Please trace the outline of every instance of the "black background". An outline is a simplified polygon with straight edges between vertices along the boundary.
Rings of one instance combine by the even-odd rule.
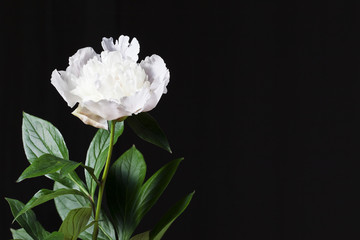
[[[170,186],[142,224],[138,231],[149,229],[171,204],[189,192],[197,190],[189,207],[167,232],[164,239],[342,239],[360,239],[359,202],[359,151],[360,71],[359,5],[348,1],[305,3],[301,1],[274,2],[270,1],[142,1],[138,0],[116,1],[6,1],[1,2],[0,12],[1,42],[0,88],[1,98],[1,192],[1,239],[10,239],[9,227],[19,227],[11,223],[12,217],[4,197],[13,197],[25,202],[40,188],[51,188],[51,181],[44,178],[27,180],[18,184],[14,182],[28,164],[22,149],[21,130],[22,111],[41,117],[53,123],[62,133],[69,148],[71,160],[83,161],[87,148],[96,129],[85,125],[75,117],[50,82],[52,69],[66,69],[68,58],[81,47],[90,46],[100,53],[102,37],[117,37],[122,34],[138,38],[141,47],[140,58],[156,53],[164,59],[171,73],[168,93],[151,113],[156,118],[167,135],[173,150],[172,155],[140,140],[127,128],[115,149],[117,157],[134,143],[144,155],[151,173],[173,158],[185,157]],[[38,218],[49,232],[55,230],[61,225],[52,202],[34,209]]]

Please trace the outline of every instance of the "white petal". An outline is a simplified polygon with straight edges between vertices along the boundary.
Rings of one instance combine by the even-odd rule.
[[[71,113],[76,116],[80,119],[86,124],[93,126],[97,128],[102,128],[107,130],[108,128],[108,124],[106,119],[104,119],[97,115],[91,112],[86,108],[82,106],[79,106]]]
[[[98,57],[95,51],[92,48],[88,47],[87,48],[79,49],[73,56],[69,58],[69,65],[65,71],[61,71],[53,70],[51,78],[51,82],[63,98],[68,104],[68,106],[72,107],[79,101],[79,97],[70,92],[76,87],[76,83],[72,81],[72,76],[78,77],[82,74],[82,70],[83,66],[87,63],[90,58]]]
[[[121,98],[121,102],[120,103],[113,101],[108,100],[92,101],[86,101],[81,104],[85,107],[90,111],[104,119],[109,120],[113,120],[121,118],[127,116],[131,116],[132,114],[136,114],[143,111],[144,107],[150,98],[151,94],[150,89],[145,88],[133,95]]]
[[[105,36],[102,40],[101,44],[105,52],[106,51],[116,51],[115,45],[114,44],[113,39],[112,37],[108,38],[105,38]]]
[[[79,77],[82,73],[82,69],[85,64],[91,59],[95,57],[99,57],[97,53],[90,47],[86,47],[86,48],[79,49],[74,55],[69,58],[69,65],[66,70],[67,75],[68,74],[71,74],[77,77]]]
[[[143,88],[143,89],[135,93],[134,95],[121,98],[121,104],[124,108],[127,111],[133,113],[131,114],[136,114],[143,111],[144,108],[151,97],[151,92],[149,88]]]
[[[121,35],[118,40],[117,39],[114,45],[113,38],[103,38],[101,45],[105,51],[120,51],[122,55],[126,58],[129,58],[136,62],[138,61],[138,55],[140,50],[140,46],[139,43],[136,38],[132,39],[131,43],[129,43],[130,38],[127,36]]]
[[[169,71],[166,67],[165,63],[161,57],[157,55],[153,55],[150,57],[146,57],[140,64],[143,69],[148,76],[148,79],[151,83],[150,89],[151,91],[151,96],[150,98],[144,107],[144,111],[149,111],[155,107],[163,94],[167,92],[166,86],[168,85],[170,77]]]
[[[82,103],[87,109],[95,114],[107,120],[113,120],[118,119],[125,116],[131,116],[131,112],[126,111],[123,106],[113,101],[107,100],[101,100],[96,102],[89,100],[91,101],[86,101]]]
[[[70,79],[66,77],[65,76],[63,73],[62,77],[57,70],[54,70],[52,73],[51,78],[51,82],[52,84],[63,98],[68,104],[69,107],[73,107],[79,99],[77,96],[73,95],[70,91],[72,90],[73,86]]]

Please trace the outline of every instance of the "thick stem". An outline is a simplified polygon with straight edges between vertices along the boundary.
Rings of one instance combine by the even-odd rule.
[[[99,228],[98,224],[101,207],[104,190],[107,177],[110,165],[110,161],[112,153],[114,140],[115,128],[116,121],[111,121],[110,134],[110,143],[106,162],[104,170],[99,188],[98,199],[96,208],[95,217],[94,229],[92,238],[93,240],[97,240],[97,239]]]

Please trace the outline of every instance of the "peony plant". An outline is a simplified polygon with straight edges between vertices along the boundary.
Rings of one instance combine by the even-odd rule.
[[[156,121],[148,112],[156,106],[162,95],[166,93],[170,75],[163,59],[157,55],[147,57],[138,63],[139,44],[135,37],[130,41],[129,36],[121,36],[115,42],[110,38],[103,38],[102,43],[103,50],[99,55],[90,47],[79,49],[69,60],[69,65],[65,71],[54,70],[51,77],[52,84],[70,107],[78,106],[72,113],[85,123],[99,129],[90,144],[84,162],[70,160],[67,147],[59,130],[49,122],[23,112],[22,136],[25,153],[30,164],[19,177],[17,183],[29,178],[44,176],[54,181],[54,189],[41,189],[25,204],[16,199],[6,198],[10,206],[14,219],[22,228],[11,230],[13,239],[34,240],[71,240],[79,238],[85,240],[160,240],[173,222],[188,206],[194,193],[190,193],[170,208],[151,230],[134,236],[134,232],[145,215],[153,207],[168,185],[182,160],[181,157],[167,163],[150,177],[146,179],[146,164],[140,151],[133,146],[114,161],[111,161],[113,147],[123,132],[125,123],[142,139],[166,150],[171,153],[168,140]],[[33,208],[50,200],[54,200],[57,211],[63,222],[58,230],[50,233],[37,221]],[[79,167],[84,169],[85,180],[81,179],[78,175]],[[105,194],[107,202],[103,203]]]

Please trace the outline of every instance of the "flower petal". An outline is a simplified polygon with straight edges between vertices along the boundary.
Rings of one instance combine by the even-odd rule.
[[[86,124],[93,126],[97,128],[102,128],[107,130],[108,129],[108,125],[107,120],[95,114],[90,111],[85,107],[79,105],[72,113],[72,114],[76,116],[80,119]]]
[[[87,47],[85,48],[79,49],[74,55],[69,58],[69,65],[66,70],[66,73],[69,74],[79,77],[82,73],[82,69],[85,64],[91,59],[95,57],[99,57],[97,53],[91,47]]]
[[[91,101],[91,100],[83,102],[82,105],[87,109],[92,112],[96,115],[104,119],[109,120],[113,120],[121,118],[127,116],[131,116],[132,114],[136,114],[143,111],[145,105],[151,96],[149,89],[145,88],[131,96],[128,96],[121,98],[121,102],[117,103],[119,102],[109,100]]]
[[[52,73],[51,78],[51,82],[52,84],[63,98],[68,104],[69,107],[73,107],[79,99],[77,96],[73,95],[70,91],[72,90],[73,86],[70,79],[64,76],[65,75],[61,76],[57,70],[54,70]],[[64,71],[60,71],[62,72],[64,73]]]
[[[127,36],[121,35],[118,40],[117,39],[114,45],[113,38],[103,38],[101,45],[105,51],[120,51],[122,55],[126,58],[129,58],[136,62],[138,61],[138,55],[140,50],[140,46],[139,43],[136,38],[132,39],[131,43],[129,43],[130,38]]]
[[[82,103],[84,107],[86,107],[88,110],[104,119],[109,120],[113,120],[118,119],[125,116],[129,116],[133,113],[126,111],[123,106],[113,101],[107,100],[101,100],[96,102],[91,100]]]
[[[151,91],[151,96],[144,107],[144,111],[149,111],[153,109],[157,104],[160,100],[161,96],[167,92],[167,88],[165,87],[169,84],[170,75],[169,71],[166,67],[165,63],[161,57],[157,55],[153,55],[150,57],[146,57],[140,64],[143,69],[148,76],[148,79],[151,83],[150,89]]]
[[[91,59],[98,56],[92,48],[88,47],[84,48],[78,50],[73,56],[69,58],[69,65],[65,71],[61,71],[53,70],[51,78],[51,82],[56,89],[63,98],[68,104],[68,106],[72,107],[79,101],[79,97],[70,92],[76,87],[76,83],[73,81],[73,77],[78,78],[82,73],[82,69],[85,64]]]
[[[143,111],[144,108],[151,97],[151,92],[149,88],[143,88],[143,89],[137,92],[133,95],[121,98],[121,104],[126,111],[131,112],[131,114],[137,114]]]

